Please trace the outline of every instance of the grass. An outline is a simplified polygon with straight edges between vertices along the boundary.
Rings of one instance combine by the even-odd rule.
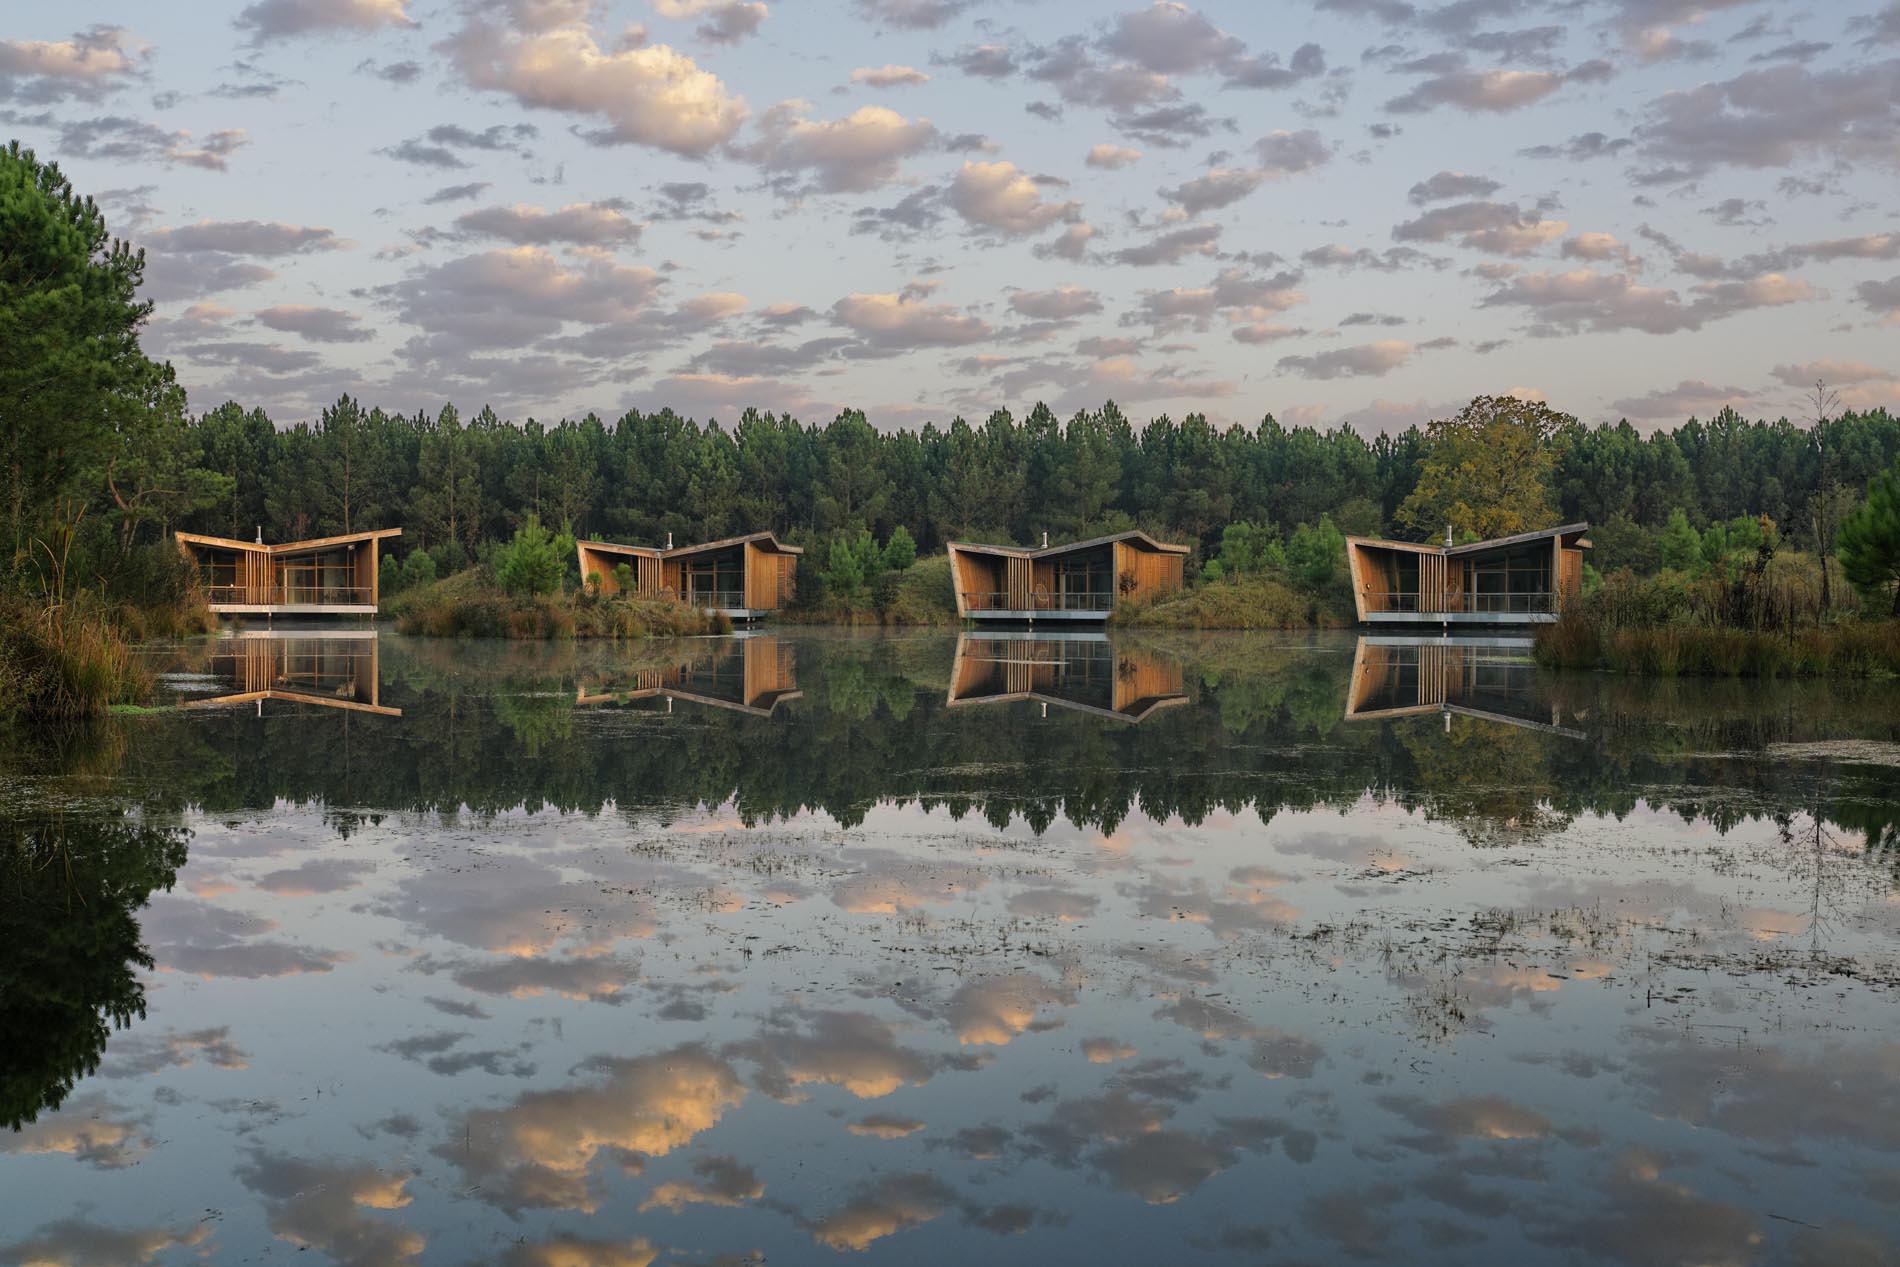
[[[1122,607],[1112,615],[1112,624],[1181,629],[1273,629],[1342,628],[1351,625],[1351,613],[1337,600],[1329,596],[1302,592],[1279,580],[1263,576],[1246,577],[1203,584],[1152,603]]]
[[[729,618],[673,601],[616,596],[604,598],[582,593],[530,596],[510,595],[498,589],[481,568],[471,568],[442,580],[400,592],[382,604],[401,633],[430,637],[491,637],[528,640],[587,638],[626,639],[666,636],[691,636],[731,631]]]
[[[0,610],[0,721],[87,717],[104,714],[111,706],[144,702],[152,689],[151,677],[133,653],[129,636],[115,613],[98,604],[77,603],[47,610],[18,605]]]
[[[1573,613],[1537,632],[1534,655],[1540,664],[1550,668],[1601,669],[1635,676],[1820,677],[1867,677],[1900,675],[1900,620],[1854,621],[1789,630],[1750,630],[1685,622],[1607,629],[1585,614]]]

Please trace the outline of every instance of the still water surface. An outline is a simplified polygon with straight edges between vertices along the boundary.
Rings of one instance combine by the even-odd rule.
[[[73,1264],[298,1261],[346,1264],[1029,1263],[1888,1263],[1900,1216],[1900,690],[1881,684],[1644,683],[1539,674],[1516,648],[1255,636],[1037,639],[810,634],[614,646],[416,642],[395,637],[233,638],[158,652],[173,709],[6,751],[0,946],[0,1262]]]

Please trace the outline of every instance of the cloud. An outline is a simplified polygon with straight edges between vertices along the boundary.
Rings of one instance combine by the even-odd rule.
[[[893,350],[908,350],[913,348],[963,346],[989,337],[994,332],[987,323],[948,304],[930,304],[912,290],[901,293],[854,293],[838,301],[831,310],[835,321],[853,330],[873,346]]]
[[[669,1181],[658,1185],[638,1207],[640,1213],[662,1208],[678,1214],[686,1205],[709,1205],[721,1207],[737,1207],[764,1196],[765,1186],[748,1167],[731,1157],[710,1156],[696,1159],[691,1168],[697,1179]]]
[[[1412,247],[1392,247],[1378,254],[1367,248],[1350,248],[1342,244],[1333,243],[1301,252],[1300,260],[1309,267],[1349,269],[1366,268],[1378,271],[1393,272],[1416,266],[1442,266],[1442,262]]]
[[[1639,397],[1627,397],[1613,401],[1610,407],[1613,412],[1636,419],[1653,420],[1661,419],[1678,420],[1688,416],[1714,414],[1726,405],[1745,409],[1754,401],[1754,394],[1743,388],[1717,385],[1701,380],[1684,379],[1672,388],[1657,389]]]
[[[1882,62],[1816,72],[1800,65],[1782,65],[1667,94],[1650,104],[1636,133],[1647,156],[1698,171],[1721,165],[1761,168],[1786,167],[1809,157],[1871,163],[1892,169],[1900,165],[1900,58]]]
[[[1014,54],[1006,45],[990,43],[965,47],[947,57],[941,58],[939,64],[950,65],[973,77],[1000,79],[1014,74],[1017,68]]]
[[[536,1243],[517,1240],[500,1261],[501,1267],[649,1267],[662,1252],[642,1236],[626,1241],[611,1241],[567,1235],[558,1235]]]
[[[212,132],[199,141],[190,131],[169,131],[153,124],[124,116],[108,116],[57,121],[48,116],[36,116],[32,122],[58,130],[60,151],[63,155],[114,161],[153,161],[168,166],[187,166],[216,171],[227,171],[229,158],[250,142],[245,129],[225,129]]]
[[[374,332],[362,326],[360,316],[339,309],[293,304],[279,304],[259,310],[256,314],[257,321],[269,328],[298,335],[307,340],[322,343],[342,343],[367,342],[374,338]],[[306,864],[304,870],[314,864]]]
[[[270,221],[216,221],[206,219],[186,226],[158,228],[146,234],[142,243],[153,250],[170,253],[213,252],[230,255],[276,257],[339,249],[349,244],[327,228]]]
[[[1106,143],[1091,146],[1085,161],[1088,167],[1112,170],[1126,166],[1142,158],[1142,151],[1133,148]]]
[[[511,207],[489,207],[465,213],[454,222],[462,234],[473,237],[491,237],[526,246],[562,243],[584,246],[620,246],[638,241],[643,226],[626,216],[619,205],[608,203],[576,203],[551,212],[536,206],[517,204]]]
[[[68,99],[96,101],[140,76],[151,50],[120,26],[96,25],[63,41],[0,39],[0,100],[11,98],[37,105]]]
[[[1378,377],[1398,368],[1411,359],[1417,350],[1414,344],[1401,340],[1386,340],[1353,347],[1334,349],[1312,355],[1292,355],[1280,358],[1278,365],[1279,371],[1296,373],[1306,378],[1328,380],[1343,377]]]
[[[1217,167],[1172,189],[1163,188],[1159,192],[1162,198],[1179,206],[1190,216],[1229,205],[1242,199],[1266,180],[1268,173],[1263,169]]]
[[[1080,261],[1086,257],[1089,243],[1097,232],[1089,223],[1083,221],[1069,225],[1053,239],[1034,248],[1034,252],[1037,256],[1046,258],[1051,257],[1074,261]]]
[[[369,34],[384,28],[413,28],[418,25],[405,11],[407,0],[260,0],[244,8],[233,21],[234,26],[249,33],[251,43],[257,45],[271,41],[312,35],[335,34]]]
[[[922,85],[930,80],[929,74],[908,66],[888,64],[880,67],[860,67],[853,70],[850,76],[851,82],[860,83],[879,88]]]
[[[478,197],[491,186],[490,182],[482,181],[442,187],[422,200],[425,205],[440,205],[460,201],[467,201]]]
[[[602,49],[584,18],[587,8],[573,0],[517,0],[512,12],[504,4],[468,10],[463,27],[440,46],[472,87],[505,93],[524,106],[597,118],[602,126],[581,135],[598,145],[638,144],[689,157],[702,157],[730,141],[748,115],[743,99],[730,94],[719,77],[700,68],[691,58],[663,44],[640,44]]]
[[[1147,9],[1124,13],[1116,18],[1100,44],[1107,51],[1126,58],[1153,72],[1168,74],[1198,72],[1229,62],[1245,53],[1243,41],[1214,27],[1205,17],[1182,4],[1164,0],[1157,0]]]
[[[1640,270],[1641,262],[1632,252],[1628,245],[1606,232],[1584,232],[1565,239],[1560,252],[1563,257],[1579,259],[1595,262],[1613,261],[1632,271]]]
[[[456,124],[443,124],[430,128],[423,136],[410,138],[378,151],[388,157],[417,166],[448,170],[468,168],[469,164],[456,150],[471,150],[528,154],[527,142],[539,136],[539,129],[530,123],[508,125],[492,125],[478,132]]]
[[[1394,228],[1392,235],[1398,241],[1442,242],[1455,237],[1467,248],[1494,254],[1517,256],[1529,254],[1560,237],[1568,228],[1567,222],[1541,219],[1527,214],[1509,204],[1473,201],[1434,208]]]
[[[882,24],[903,29],[926,30],[940,28],[972,5],[976,0],[856,0],[858,10],[867,17]]]
[[[114,1036],[99,1072],[102,1077],[116,1079],[148,1076],[173,1067],[189,1067],[201,1056],[211,1065],[228,1071],[248,1068],[248,1054],[230,1040],[228,1026],[186,1032],[170,1031],[163,1034],[127,1034]]]
[[[1071,285],[1044,291],[1019,291],[1010,297],[1010,307],[1022,315],[1040,320],[1066,320],[1103,311],[1102,298],[1096,291]]]
[[[1233,120],[1215,117],[1203,106],[1196,102],[1118,114],[1111,121],[1115,127],[1129,137],[1160,147],[1181,147],[1190,141],[1210,137],[1216,129],[1233,130]]]
[[[1780,306],[1815,298],[1818,293],[1809,284],[1773,273],[1746,281],[1701,284],[1691,289],[1692,299],[1686,304],[1675,289],[1637,286],[1627,274],[1577,270],[1561,273],[1527,273],[1511,278],[1481,301],[1481,306],[1514,306],[1528,309],[1537,317],[1531,333],[1546,335],[1587,329],[1602,332],[1630,329],[1659,334],[1698,329],[1705,323],[1755,308]]]
[[[1451,106],[1470,112],[1502,113],[1522,108],[1545,98],[1562,87],[1564,76],[1551,72],[1493,69],[1484,71],[1458,70],[1426,78],[1406,93],[1387,102],[1385,108],[1392,113],[1424,113],[1441,106]]]
[[[1417,205],[1460,199],[1484,199],[1502,187],[1499,183],[1485,177],[1446,170],[1413,185],[1408,193],[1408,200]]]
[[[1221,233],[1220,225],[1200,224],[1158,234],[1147,242],[1134,247],[1123,248],[1113,253],[1112,258],[1117,262],[1138,267],[1177,263],[1191,255],[1210,255],[1216,253],[1216,245]]]
[[[687,20],[702,16],[707,19],[694,29],[697,36],[710,43],[730,45],[739,43],[755,33],[769,15],[768,6],[758,0],[653,0],[654,8],[661,16],[675,20]]]
[[[1773,376],[1788,386],[1810,390],[1818,379],[1834,386],[1880,382],[1900,382],[1900,367],[1882,367],[1860,362],[1823,359],[1799,364],[1777,364],[1772,371]]]
[[[827,192],[865,192],[894,179],[902,160],[929,149],[938,139],[937,129],[925,119],[910,120],[883,106],[863,106],[841,119],[814,121],[804,117],[811,107],[809,102],[789,101],[774,107],[759,121],[760,140],[734,151],[767,170],[813,173],[817,189]]]
[[[960,217],[972,226],[1012,236],[1037,233],[1057,223],[1078,220],[1081,205],[1073,200],[1059,203],[1044,201],[1039,183],[1007,161],[965,161],[951,184],[947,200]]]
[[[1885,314],[1900,313],[1900,274],[1885,280],[1872,279],[1860,283],[1856,288],[1856,294],[1862,304],[1874,312]]]
[[[1519,151],[1523,156],[1542,159],[1558,158],[1573,162],[1602,157],[1613,157],[1636,144],[1633,138],[1611,138],[1599,131],[1575,135],[1563,143],[1533,146]]]

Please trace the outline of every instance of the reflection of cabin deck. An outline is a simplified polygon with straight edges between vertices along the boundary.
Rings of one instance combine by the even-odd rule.
[[[1162,543],[1136,530],[1053,547],[1033,548],[952,542],[948,544],[958,615],[967,620],[1033,622],[1104,622],[1118,603],[1150,600],[1181,589],[1188,546]]]
[[[197,566],[211,610],[219,614],[276,616],[375,615],[378,604],[379,549],[382,540],[400,536],[401,529],[386,529],[324,538],[274,544],[179,532],[174,535],[182,552]]]
[[[1117,648],[1102,634],[1061,637],[995,637],[965,634],[958,637],[947,703],[953,707],[1023,700],[1031,700],[1122,721],[1140,722],[1158,710],[1187,702],[1180,665],[1144,651]]]
[[[374,630],[338,630],[318,636],[280,634],[264,631],[247,631],[221,641],[211,655],[208,672],[237,688],[235,693],[183,702],[183,708],[204,708],[276,700],[389,716],[401,716],[401,709],[380,705],[378,639]]]
[[[577,705],[620,704],[651,698],[684,701],[738,711],[760,717],[770,716],[780,705],[803,695],[797,688],[793,649],[775,636],[759,636],[716,642],[708,653],[676,665],[637,671],[629,687],[591,691],[584,684],[577,693]]]
[[[1583,732],[1563,726],[1562,709],[1538,692],[1536,666],[1529,658],[1529,640],[1360,638],[1349,682],[1345,721],[1453,713],[1581,738]]]
[[[1577,524],[1456,546],[1360,538],[1347,538],[1348,565],[1358,618],[1361,623],[1519,625],[1555,622],[1566,603],[1581,594],[1583,551],[1591,547],[1584,535],[1589,525]]]
[[[803,548],[781,544],[770,531],[690,546],[660,548],[592,541],[577,542],[583,584],[597,585],[603,595],[613,595],[625,588],[641,596],[688,602],[736,620],[755,620],[789,605],[793,598],[796,565]],[[625,586],[616,570],[623,564],[627,569]]]

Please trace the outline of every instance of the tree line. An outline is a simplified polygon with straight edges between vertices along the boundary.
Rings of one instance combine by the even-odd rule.
[[[1044,531],[1057,541],[1138,526],[1197,546],[1211,558],[1229,523],[1268,525],[1287,535],[1326,516],[1345,534],[1433,537],[1454,511],[1420,505],[1420,480],[1451,435],[1415,427],[1367,440],[1349,428],[1284,427],[1269,414],[1256,427],[1218,426],[1199,414],[1134,423],[1112,402],[1062,421],[1040,403],[1020,419],[1001,408],[984,420],[881,433],[854,409],[820,425],[750,409],[731,427],[663,411],[553,422],[503,420],[486,407],[467,420],[450,404],[432,415],[389,413],[344,396],[312,422],[281,427],[262,410],[228,403],[189,420],[174,436],[182,452],[151,474],[174,493],[133,486],[135,519],[164,528],[284,541],[391,526],[405,529],[404,549],[471,557],[482,543],[511,536],[530,516],[578,535],[642,543],[703,541],[767,528],[798,542],[866,529],[882,540],[901,527],[926,552],[951,539],[1036,542]],[[1823,502],[1846,508],[1900,453],[1900,422],[1883,410],[1845,414],[1808,426],[1723,413],[1645,435],[1626,422],[1589,427],[1548,410],[1529,464],[1546,498],[1517,517],[1588,521],[1608,531],[1613,553],[1631,529],[1660,535],[1676,511],[1697,528],[1766,514],[1790,543],[1813,549]],[[1599,558],[1599,565],[1648,561],[1639,543],[1628,560]],[[1522,467],[1505,449],[1498,466]]]

